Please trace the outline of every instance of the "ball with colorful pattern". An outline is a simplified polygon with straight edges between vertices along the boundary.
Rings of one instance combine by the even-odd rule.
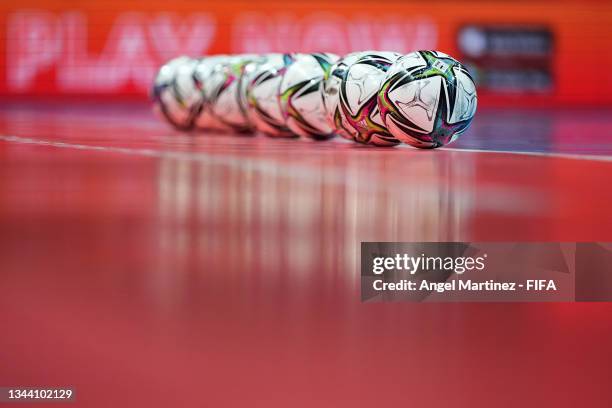
[[[293,60],[283,75],[279,91],[280,105],[288,128],[297,135],[314,140],[326,140],[335,136],[333,128],[327,123],[321,93],[321,84],[328,74],[332,64],[338,60],[338,56],[326,53],[298,54],[289,56]]]
[[[207,114],[212,117],[212,121],[219,125],[224,129],[239,133],[250,134],[254,129],[248,118],[241,94],[240,85],[240,81],[244,68],[250,63],[261,58],[260,56],[252,55],[238,55],[223,60],[216,64],[211,71],[206,79],[207,83],[206,97],[207,103]]]
[[[260,63],[253,63],[248,66],[242,78],[242,86],[246,100],[248,118],[257,130],[270,137],[278,137],[289,138],[298,137],[286,126],[286,120],[281,109],[279,97],[280,86],[284,73],[293,61],[290,54],[267,54],[264,61]]]
[[[201,130],[222,129],[226,129],[225,125],[220,122],[212,115],[210,107],[210,101],[212,93],[215,87],[211,81],[210,76],[213,70],[216,69],[217,65],[223,62],[229,58],[227,55],[213,55],[200,58],[199,62],[195,69],[194,76],[202,94],[203,101],[201,109],[194,119],[194,127]]]
[[[357,59],[348,66],[340,85],[338,112],[336,121],[341,127],[342,131],[347,133],[358,143],[380,146],[394,146],[400,143],[386,128],[381,118],[377,98],[377,94],[389,68],[402,55],[394,52],[376,51],[367,51],[359,54]]]
[[[340,98],[340,90],[342,82],[346,75],[349,66],[353,64],[360,56],[362,52],[354,52],[348,54],[341,58],[331,66],[328,74],[323,81],[321,90],[326,119],[330,127],[334,129],[335,133],[348,140],[354,141],[354,136],[345,128],[349,125],[343,122],[339,104]]]
[[[456,60],[446,54],[436,51],[417,51],[399,58],[389,69],[378,93],[378,104],[383,122],[392,135],[400,141],[419,148],[431,149],[446,145],[457,139],[470,126],[476,110],[477,100],[475,84],[466,68]]]
[[[199,88],[198,82],[194,75],[198,61],[189,57],[183,56],[169,61],[160,68],[155,78],[151,94],[155,111],[162,116],[171,124],[178,129],[183,130],[190,130],[193,126],[195,118],[199,113],[202,107],[203,101],[203,96]]]

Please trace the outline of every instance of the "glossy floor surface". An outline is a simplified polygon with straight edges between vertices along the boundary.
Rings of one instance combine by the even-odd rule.
[[[358,258],[360,241],[612,241],[612,111],[517,112],[481,110],[472,129],[451,149],[420,151],[408,148],[368,148],[338,141],[316,142],[222,135],[183,135],[169,129],[143,105],[56,107],[45,104],[3,105],[0,115],[0,386],[74,386],[79,407],[364,407],[368,406],[487,407],[611,407],[612,304],[361,304],[359,299]]]

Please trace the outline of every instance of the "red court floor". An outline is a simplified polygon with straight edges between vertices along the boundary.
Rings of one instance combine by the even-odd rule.
[[[186,135],[177,133],[155,118],[146,105],[61,107],[39,104],[3,105],[0,114],[0,386],[74,386],[79,407],[339,407],[343,406],[462,407],[612,407],[612,304],[596,304],[360,304],[358,260],[360,241],[612,241],[612,111],[480,111],[471,130],[452,148],[426,152],[408,148],[369,148],[339,141],[314,142],[225,135]]]

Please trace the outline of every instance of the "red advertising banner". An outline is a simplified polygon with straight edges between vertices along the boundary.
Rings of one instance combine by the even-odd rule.
[[[612,63],[612,54],[608,53],[612,23],[612,6],[606,2],[557,2],[540,0],[528,2],[477,1],[459,2],[401,2],[343,1],[281,2],[277,1],[241,2],[230,0],[224,2],[160,1],[126,1],[31,0],[2,2],[0,9],[0,96],[107,95],[129,97],[146,95],[156,69],[164,61],[182,54],[195,56],[218,53],[251,53],[282,51],[326,51],[342,54],[355,50],[379,49],[407,52],[419,49],[437,49],[455,56],[471,67],[478,82],[481,103],[495,105],[608,105],[612,103],[612,77],[605,72]]]

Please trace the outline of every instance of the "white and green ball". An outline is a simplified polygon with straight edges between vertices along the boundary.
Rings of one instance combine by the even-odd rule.
[[[340,90],[342,82],[346,76],[348,68],[351,65],[358,59],[362,52],[353,52],[342,57],[331,66],[328,74],[322,83],[321,91],[325,110],[325,115],[329,126],[340,136],[349,140],[354,140],[352,134],[345,129],[348,124],[342,122],[342,116],[340,111],[339,100]]]
[[[387,129],[381,118],[377,100],[378,92],[389,68],[401,55],[393,52],[379,51],[369,51],[358,54],[354,60],[350,61],[341,80],[340,85],[337,110],[335,123],[339,132],[347,133],[355,142],[380,146],[393,146],[401,143]]]
[[[246,108],[243,104],[244,99],[241,95],[240,81],[245,68],[248,64],[261,58],[261,57],[253,55],[239,55],[223,59],[214,65],[205,79],[206,83],[204,92],[206,101],[204,114],[205,118],[204,122],[208,122],[214,126],[223,129],[243,133],[247,133],[252,132],[253,127],[249,120],[246,112]]]
[[[446,54],[436,51],[417,51],[399,58],[389,69],[378,93],[378,102],[383,122],[392,135],[403,142],[419,148],[435,148],[449,144],[466,131],[472,121],[477,107],[477,97],[475,85],[466,68],[456,60]]]
[[[154,104],[154,109],[159,113],[171,124],[177,128],[183,130],[188,130],[193,127],[195,119],[201,110],[203,102],[203,97],[194,73],[199,61],[185,56],[182,56],[171,60],[162,66],[159,70],[154,81],[153,88],[151,94]]]
[[[207,56],[200,59],[195,69],[194,76],[202,93],[203,102],[200,111],[194,120],[194,126],[198,129],[204,130],[219,129],[225,129],[224,125],[215,119],[210,110],[210,97],[213,91],[214,87],[210,79],[211,72],[215,69],[217,65],[228,59],[228,55],[215,55],[211,56]]]
[[[337,55],[324,53],[301,54],[290,54],[292,61],[288,66],[281,81],[279,92],[281,109],[285,118],[287,127],[296,134],[303,137],[316,140],[325,140],[334,137],[334,130],[327,122],[325,109],[321,95],[321,84],[328,74],[331,67],[338,59]]]
[[[267,54],[263,62],[250,64],[245,70],[242,80],[242,85],[248,117],[257,130],[271,137],[297,137],[287,126],[280,104],[280,86],[284,72],[291,63],[292,59],[289,54]]]

